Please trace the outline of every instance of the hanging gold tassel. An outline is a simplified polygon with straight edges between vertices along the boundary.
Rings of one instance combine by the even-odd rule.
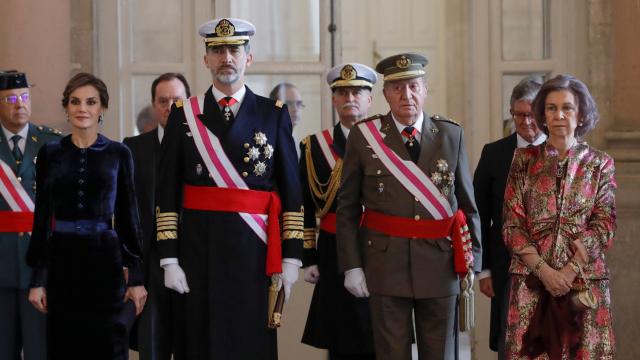
[[[475,326],[475,308],[474,310],[475,298],[473,288],[474,278],[473,270],[470,270],[464,278],[460,282],[460,289],[459,314],[459,329],[461,332],[465,332],[471,329]]]

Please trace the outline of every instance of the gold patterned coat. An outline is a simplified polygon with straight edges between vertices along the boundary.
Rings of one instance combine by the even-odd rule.
[[[562,358],[605,359],[613,357],[614,343],[610,314],[609,271],[605,256],[613,241],[616,224],[614,192],[617,186],[614,177],[614,162],[610,156],[581,142],[569,150],[565,173],[558,166],[558,152],[549,142],[534,148],[516,150],[505,190],[503,216],[503,236],[507,247],[513,254],[527,246],[534,246],[545,261],[555,269],[560,269],[571,260],[571,243],[577,239],[581,239],[589,254],[589,262],[584,268],[584,277],[598,299],[598,309],[585,311],[581,316],[581,330],[579,348],[565,350]],[[510,269],[512,278],[507,325],[507,337],[506,344],[507,358],[519,358],[523,335],[526,331],[538,300],[538,294],[525,286],[524,280],[529,270],[514,254]],[[557,187],[557,175],[565,178]],[[579,276],[575,281],[582,281]]]

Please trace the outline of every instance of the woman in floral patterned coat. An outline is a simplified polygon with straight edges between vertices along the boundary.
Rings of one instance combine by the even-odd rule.
[[[615,347],[611,321],[609,271],[604,254],[612,244],[616,227],[614,193],[616,188],[613,160],[608,154],[593,148],[580,140],[597,124],[599,117],[595,103],[585,85],[572,76],[559,75],[545,83],[534,101],[533,110],[538,125],[548,134],[548,141],[536,147],[516,150],[505,190],[503,216],[504,220],[503,233],[505,242],[513,255],[510,270],[512,276],[508,316],[505,354],[507,359],[613,359]],[[581,289],[590,291],[596,297],[592,308],[580,310],[572,303]]]

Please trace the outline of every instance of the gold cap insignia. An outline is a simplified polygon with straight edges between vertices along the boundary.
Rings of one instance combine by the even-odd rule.
[[[408,68],[412,63],[411,59],[409,58],[404,55],[402,55],[396,62],[396,66],[403,69]]]
[[[346,64],[342,69],[340,75],[342,79],[347,80],[352,80],[356,79],[357,75],[357,72],[353,66],[349,64]]]
[[[226,19],[222,19],[218,24],[215,29],[216,35],[219,37],[225,37],[232,36],[235,32],[235,28],[233,24],[229,21]]]

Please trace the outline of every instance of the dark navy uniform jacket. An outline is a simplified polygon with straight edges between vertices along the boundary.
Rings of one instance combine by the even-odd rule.
[[[194,143],[182,106],[178,102],[170,114],[161,148],[158,182],[158,193],[156,197],[158,224],[157,239],[160,258],[178,258],[179,264],[185,273],[190,290],[184,297],[183,316],[185,328],[177,330],[184,335],[184,358],[213,359],[221,358],[238,359],[277,359],[276,332],[267,327],[268,317],[267,312],[269,279],[265,273],[266,246],[236,212],[208,211],[185,209],[181,206],[184,185],[216,187]],[[277,191],[281,199],[283,216],[282,247],[282,258],[302,259],[303,230],[301,189],[298,175],[297,156],[292,136],[292,127],[286,106],[280,106],[272,100],[256,95],[248,89],[231,125],[227,125],[210,88],[206,93],[200,120],[220,141],[228,158],[251,190]],[[260,135],[266,136],[266,144],[261,144]],[[172,225],[172,219],[178,219],[180,224]],[[269,144],[274,153],[268,152]]]

